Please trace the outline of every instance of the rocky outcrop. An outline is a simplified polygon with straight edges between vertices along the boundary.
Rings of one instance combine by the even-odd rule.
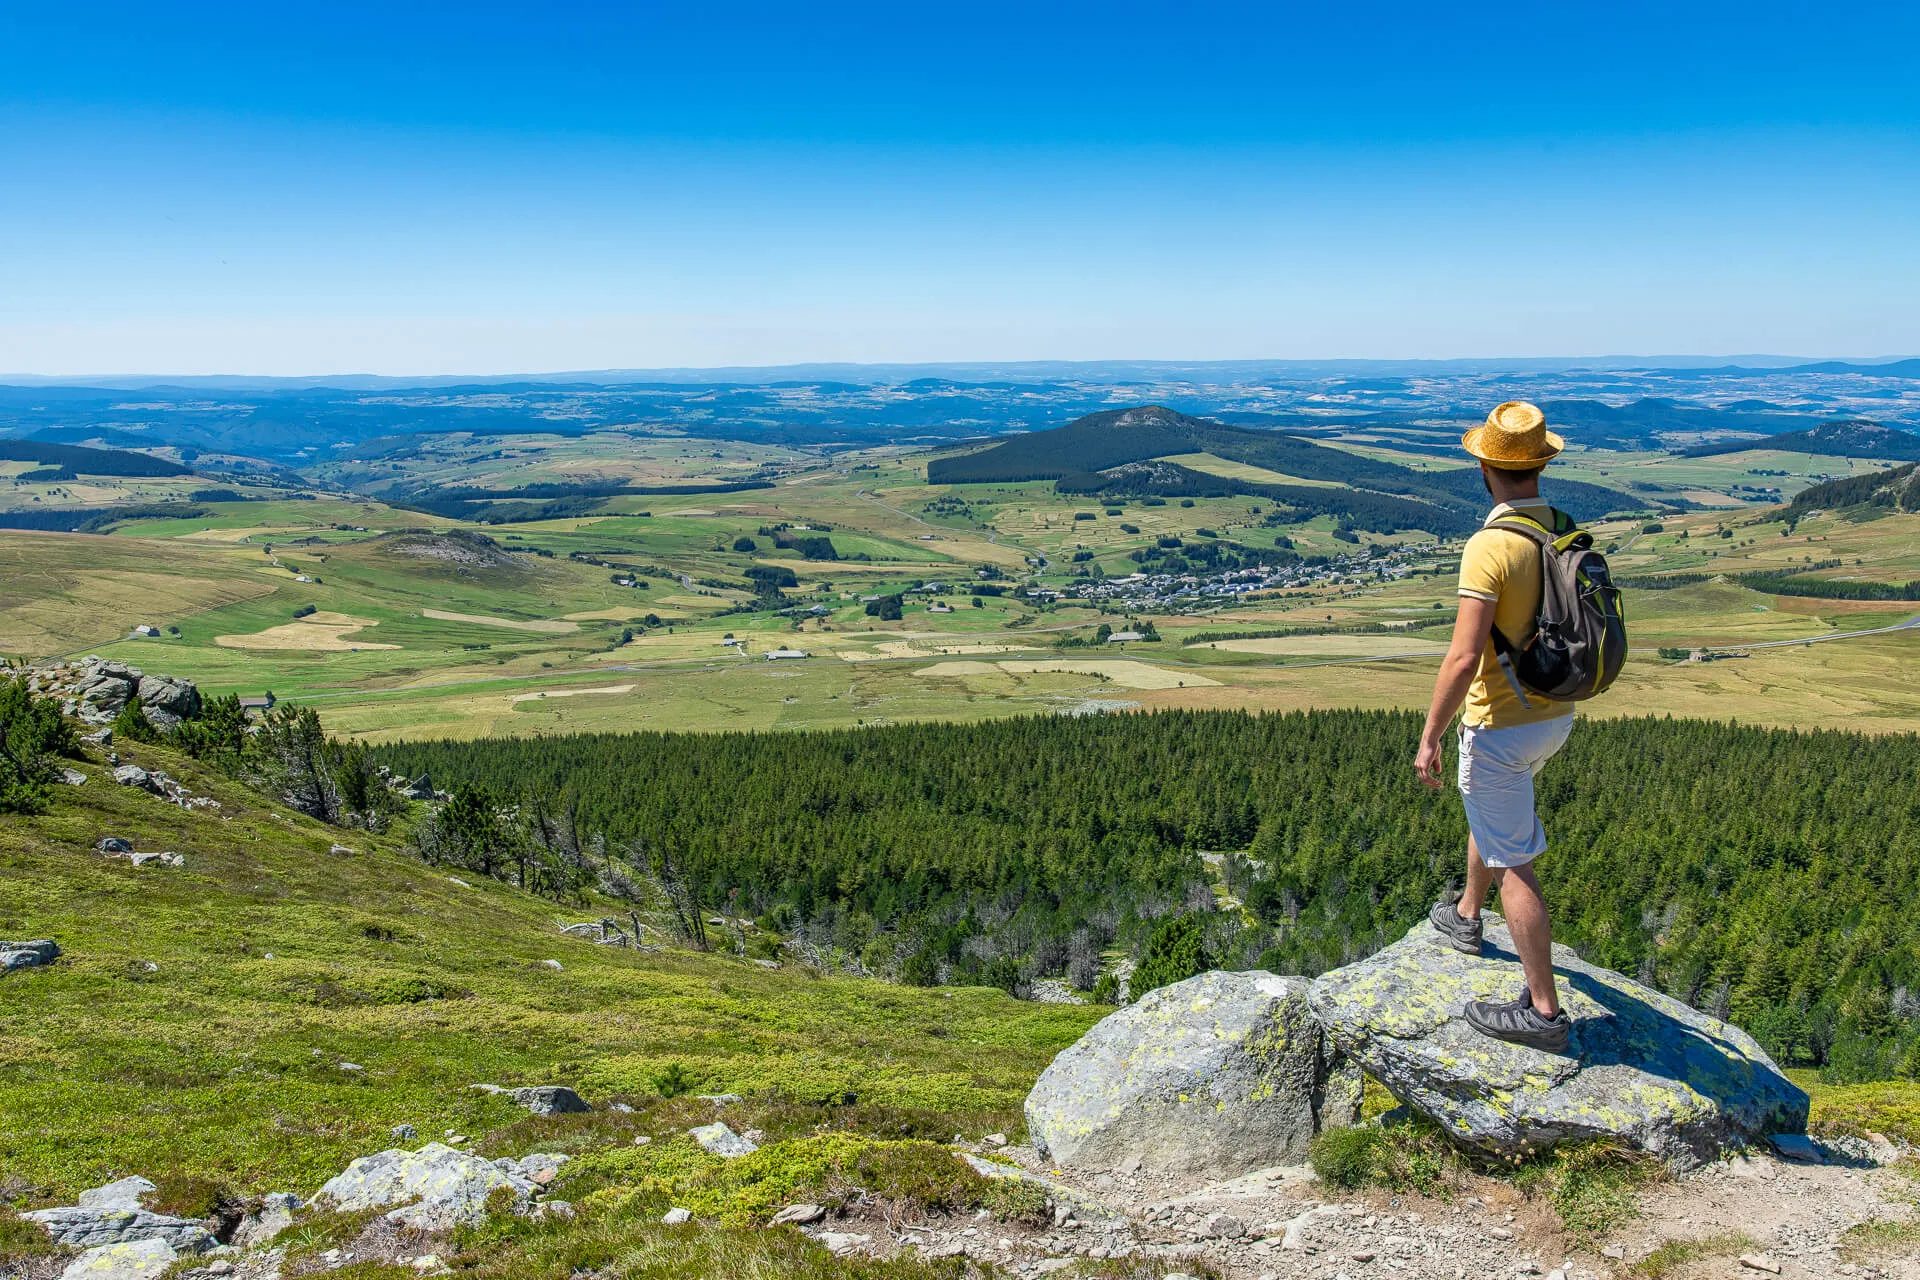
[[[498,1189],[510,1189],[515,1212],[527,1212],[537,1184],[531,1179],[482,1158],[438,1143],[428,1143],[416,1152],[394,1149],[357,1159],[319,1189],[318,1197],[340,1213],[394,1207],[385,1215],[390,1221],[424,1230],[443,1230],[484,1220],[489,1197]],[[526,1157],[553,1161],[557,1157]]]
[[[1462,1144],[1505,1157],[1571,1140],[1611,1138],[1685,1170],[1732,1147],[1805,1128],[1809,1101],[1747,1033],[1614,972],[1589,965],[1564,946],[1552,949],[1564,1005],[1574,1020],[1570,1051],[1565,1057],[1507,1044],[1478,1035],[1463,1019],[1463,1006],[1473,999],[1511,1000],[1523,986],[1520,966],[1504,924],[1489,912],[1482,953],[1472,957],[1455,952],[1424,922],[1375,956],[1315,979],[1308,999],[1313,1013],[1337,1045],[1409,1107],[1431,1118]]]
[[[291,1226],[294,1215],[302,1205],[300,1198],[292,1193],[280,1192],[265,1194],[249,1206],[247,1212],[233,1233],[233,1244],[243,1249],[261,1248],[269,1244],[283,1231]]]
[[[1215,971],[1159,989],[1103,1020],[1053,1060],[1026,1100],[1028,1130],[1038,1148],[1059,1164],[1111,1169],[1133,1159],[1149,1170],[1231,1177],[1260,1167],[1302,1162],[1312,1137],[1323,1127],[1350,1124],[1357,1118],[1360,1087],[1358,1070],[1334,1053],[1306,1008],[1307,981],[1259,971],[1235,973]]]
[[[194,682],[165,675],[141,676],[137,685],[138,699],[149,722],[156,728],[164,731],[173,729],[185,720],[199,717],[202,709],[201,697]]]

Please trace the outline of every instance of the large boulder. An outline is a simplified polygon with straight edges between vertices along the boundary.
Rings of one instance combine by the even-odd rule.
[[[142,677],[137,685],[139,701],[150,723],[163,731],[175,728],[184,720],[198,717],[202,709],[201,697],[196,685],[191,681],[164,675]]]
[[[425,1230],[442,1230],[485,1220],[488,1197],[503,1187],[512,1190],[515,1211],[525,1211],[536,1186],[531,1180],[509,1173],[483,1158],[437,1143],[428,1143],[415,1152],[393,1149],[358,1159],[321,1187],[317,1197],[341,1213],[393,1207],[385,1216],[391,1221]]]
[[[1325,974],[1311,985],[1310,1009],[1336,1044],[1405,1104],[1431,1118],[1462,1144],[1505,1157],[1571,1140],[1609,1139],[1649,1153],[1682,1170],[1713,1158],[1724,1148],[1806,1128],[1809,1101],[1747,1033],[1614,972],[1589,965],[1565,946],[1552,948],[1563,1004],[1574,1020],[1569,1052],[1564,1057],[1483,1037],[1464,1021],[1463,1006],[1473,999],[1514,999],[1524,985],[1521,968],[1504,922],[1488,912],[1481,955],[1456,953],[1425,921],[1369,959]]]
[[[90,659],[71,688],[78,715],[90,723],[103,724],[111,722],[135,695],[142,677],[141,669],[119,662]]]
[[[1358,1117],[1359,1071],[1335,1054],[1306,1007],[1307,980],[1257,971],[1239,973],[1214,971],[1159,989],[1104,1019],[1049,1064],[1025,1102],[1028,1130],[1037,1148],[1060,1164],[1109,1169],[1136,1158],[1147,1169],[1229,1178],[1253,1169],[1304,1160],[1310,1140],[1322,1127],[1350,1124]]]

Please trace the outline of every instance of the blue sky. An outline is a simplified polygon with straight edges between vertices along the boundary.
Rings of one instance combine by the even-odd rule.
[[[0,11],[0,372],[448,373],[839,360],[1198,359],[1782,352],[1863,357],[1920,352],[1920,12],[1911,7],[1279,5],[250,5],[9,7]]]

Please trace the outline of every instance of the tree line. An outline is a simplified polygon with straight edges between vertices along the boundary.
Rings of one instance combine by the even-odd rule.
[[[1169,920],[1194,917],[1195,951],[1224,966],[1313,974],[1363,957],[1403,933],[1460,871],[1466,829],[1457,797],[1420,788],[1409,769],[1421,721],[1411,713],[1332,711],[1264,715],[1181,712],[781,734],[634,734],[398,744],[377,752],[390,765],[508,797],[536,797],[607,840],[660,852],[682,870],[689,894],[846,957],[849,966],[910,982],[991,982],[1015,990],[1043,976],[1091,988],[1113,951],[1139,954]],[[1585,722],[1538,783],[1552,848],[1541,864],[1558,936],[1589,958],[1751,1028],[1780,1057],[1851,1079],[1920,1073],[1920,926],[1907,904],[1920,862],[1920,737],[1772,730],[1708,722],[1643,719]],[[1219,910],[1203,851],[1225,851],[1224,881],[1245,910]]]

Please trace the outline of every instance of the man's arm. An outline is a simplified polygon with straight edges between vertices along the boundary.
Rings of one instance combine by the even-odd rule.
[[[1464,699],[1492,630],[1496,605],[1491,601],[1462,594],[1451,643],[1439,673],[1415,765],[1417,775],[1428,786],[1436,788],[1442,786],[1443,738]]]

